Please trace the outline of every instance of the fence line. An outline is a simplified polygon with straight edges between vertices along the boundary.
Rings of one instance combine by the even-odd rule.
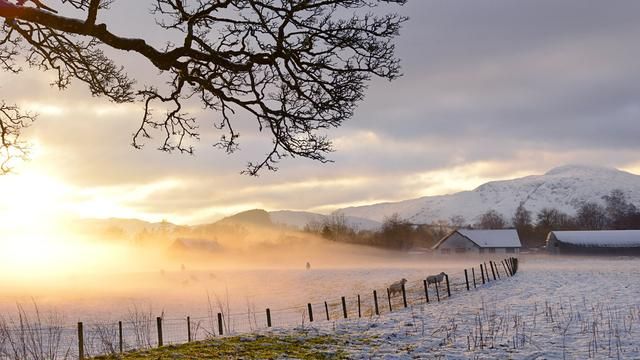
[[[476,268],[472,267],[470,272],[465,268],[458,280],[451,278],[446,273],[441,281],[430,282],[425,279],[401,285],[401,293],[391,292],[389,288],[377,288],[367,293],[340,296],[320,302],[277,309],[268,308],[263,310],[248,309],[247,313],[230,313],[220,306],[219,312],[210,311],[208,316],[179,318],[153,317],[151,313],[133,312],[127,321],[86,323],[80,322],[75,326],[44,326],[38,317],[35,323],[24,322],[22,318],[20,325],[10,324],[5,321],[0,322],[0,359],[82,359],[99,355],[116,354],[138,349],[147,349],[164,345],[184,343],[233,334],[247,333],[274,328],[285,328],[295,326],[331,327],[338,321],[382,316],[411,306],[443,301],[452,297],[452,293],[473,291],[479,287]],[[479,264],[482,285],[502,279],[498,264],[502,264],[504,277],[511,277],[518,272],[518,258],[511,257],[499,261]]]

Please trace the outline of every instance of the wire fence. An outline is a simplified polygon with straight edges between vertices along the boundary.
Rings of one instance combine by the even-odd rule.
[[[457,293],[469,291],[486,284],[514,275],[518,269],[518,258],[507,258],[498,262],[490,261],[455,274],[441,274],[417,280],[396,282],[389,287],[376,288],[367,293],[328,298],[326,301],[279,309],[261,309],[249,308],[246,312],[238,313],[231,312],[226,304],[220,303],[215,310],[211,308],[205,316],[180,318],[156,317],[149,311],[134,309],[129,313],[126,321],[110,322],[79,323],[73,326],[61,326],[58,318],[42,318],[39,313],[32,317],[20,308],[18,320],[0,322],[0,359],[23,360],[52,360],[83,359],[98,356],[152,348],[172,344],[179,344],[222,336],[244,334],[271,329],[283,329],[310,326],[317,328],[332,328],[337,322],[385,315],[411,306],[443,301]]]

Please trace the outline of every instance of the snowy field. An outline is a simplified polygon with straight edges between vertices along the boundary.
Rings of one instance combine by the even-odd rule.
[[[353,345],[349,350],[353,358],[410,359],[414,358],[473,359],[640,359],[640,258],[521,257],[518,275],[509,278],[499,266],[501,279],[482,285],[478,266],[480,259],[471,258],[446,261],[411,262],[406,268],[397,263],[372,267],[281,270],[193,271],[188,269],[170,272],[129,274],[95,280],[85,293],[64,297],[44,291],[34,297],[43,314],[56,313],[56,321],[63,329],[61,349],[70,348],[71,353],[75,352],[76,321],[85,321],[85,338],[95,346],[104,346],[105,335],[113,341],[116,321],[123,320],[125,328],[125,349],[154,345],[156,341],[155,317],[164,317],[164,343],[186,342],[186,316],[191,316],[192,335],[199,339],[217,333],[216,314],[225,313],[225,333],[295,332],[300,330],[323,333],[336,333],[353,337]],[[440,287],[441,302],[437,302],[434,288],[429,288],[430,303],[426,305],[421,279],[443,270],[450,275],[453,296],[446,300],[446,291]],[[408,279],[408,308],[404,309],[400,295],[392,299],[393,312],[389,312],[385,286],[402,277]],[[16,301],[24,303],[28,311],[31,298],[5,293],[1,299],[0,308],[5,318],[14,313]],[[477,290],[466,291],[463,268],[476,270]],[[373,315],[372,289],[377,289],[381,316]],[[346,297],[349,320],[342,319],[341,295]],[[271,308],[273,328],[267,330],[265,310]],[[312,303],[316,320],[310,324],[306,303]],[[99,285],[117,283],[125,278],[128,286],[113,288]],[[357,294],[361,294],[362,318],[357,318]],[[324,301],[329,306],[330,320],[326,320]],[[138,326],[134,335],[132,324],[135,317]],[[75,286],[90,286],[79,279]]]
[[[522,258],[519,273],[514,277],[488,284],[477,290],[455,294],[447,301],[414,306],[408,309],[369,320],[338,323],[334,331],[341,334],[350,334],[357,338],[351,350],[352,358],[417,359],[475,359],[640,359],[640,258],[605,259],[601,258],[553,258]]]

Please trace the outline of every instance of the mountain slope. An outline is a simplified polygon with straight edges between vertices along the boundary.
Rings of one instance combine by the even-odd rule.
[[[415,223],[429,223],[439,220],[447,220],[456,215],[462,215],[469,224],[475,222],[480,215],[488,210],[493,209],[510,219],[521,201],[534,215],[544,207],[552,207],[573,215],[577,206],[587,201],[603,202],[602,196],[609,194],[614,189],[621,189],[632,203],[640,206],[640,176],[615,169],[588,166],[568,165],[552,169],[543,175],[535,175],[511,180],[497,181],[486,183],[471,191],[466,191],[449,195],[433,196],[391,203],[385,203],[341,209],[336,213],[379,221],[383,221],[384,217],[395,213]]]

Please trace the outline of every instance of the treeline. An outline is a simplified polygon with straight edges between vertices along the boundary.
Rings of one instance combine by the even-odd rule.
[[[328,240],[369,245],[402,250],[432,246],[451,231],[458,228],[495,229],[516,228],[525,247],[537,247],[544,246],[548,232],[555,230],[605,230],[640,229],[640,210],[630,202],[622,190],[614,190],[602,198],[603,202],[585,202],[577,206],[574,216],[554,208],[543,208],[535,215],[521,203],[510,220],[494,210],[489,210],[480,216],[475,224],[469,224],[462,216],[453,216],[447,221],[440,221],[429,224],[413,224],[395,214],[384,219],[381,229],[377,231],[358,230],[350,227],[343,215],[333,215],[321,223],[311,223],[305,227],[305,231],[321,235]]]
[[[549,231],[560,230],[613,230],[640,229],[640,212],[636,206],[630,202],[623,191],[615,189],[609,194],[602,197],[603,203],[593,202],[586,202],[578,205],[573,216],[554,208],[542,208],[535,216],[522,204],[518,207],[510,221],[494,210],[490,210],[480,216],[479,220],[473,228],[490,229],[513,228],[517,229],[524,246],[529,247],[544,246]]]
[[[348,224],[343,214],[329,216],[324,222],[313,222],[305,226],[304,231],[320,235],[324,238],[329,240],[343,242],[381,247],[392,249],[403,250],[418,248],[430,247],[451,231],[451,225],[447,222],[442,222],[426,225],[416,225],[402,218],[397,214],[385,218],[379,231],[362,230],[354,229]]]

